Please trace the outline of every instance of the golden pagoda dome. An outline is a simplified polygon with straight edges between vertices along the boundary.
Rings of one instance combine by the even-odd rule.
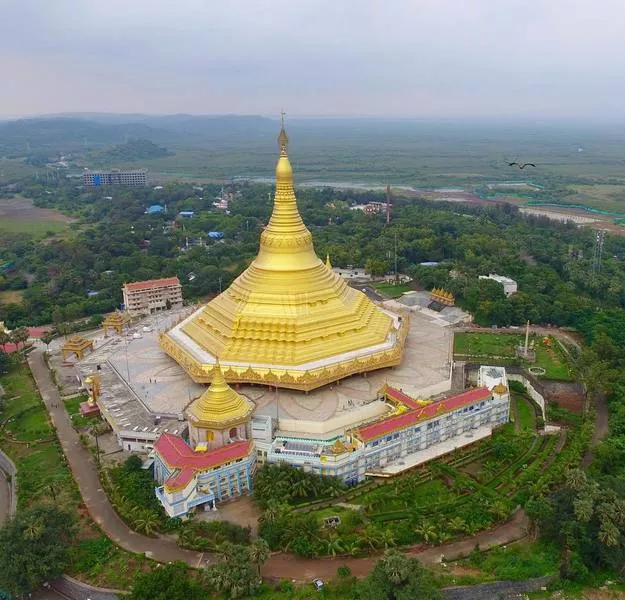
[[[499,395],[503,395],[507,393],[508,392],[508,388],[501,382],[498,383],[498,384],[493,387],[492,392],[497,394]]]
[[[311,234],[300,216],[293,186],[293,176],[288,154],[288,139],[283,126],[279,138],[280,152],[276,168],[276,188],[272,216],[261,235],[258,255],[250,265],[225,291],[160,337],[161,347],[184,368],[196,382],[207,382],[218,356],[224,368],[227,380],[309,390],[364,370],[361,357],[367,356],[367,370],[400,364],[408,321],[378,307],[363,293],[351,287],[316,255]]]
[[[205,392],[191,404],[187,411],[188,417],[192,424],[199,427],[221,428],[244,422],[254,409],[250,403],[227,384],[219,362],[215,366],[213,379],[211,384]]]

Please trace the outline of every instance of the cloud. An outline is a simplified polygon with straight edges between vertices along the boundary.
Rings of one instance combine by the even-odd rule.
[[[614,99],[625,93],[625,55],[619,51],[625,19],[625,5],[619,0],[342,0],[253,0],[231,0],[225,4],[204,0],[54,0],[0,0],[3,26],[0,38],[0,69],[4,82],[0,113],[16,114],[67,111],[166,112],[275,114],[284,105],[294,114],[480,117],[487,116],[568,116],[586,118],[607,112],[621,118],[625,111]]]

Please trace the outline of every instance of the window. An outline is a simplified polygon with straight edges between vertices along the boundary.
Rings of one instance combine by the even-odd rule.
[[[238,431],[236,427],[234,427],[230,429],[229,435],[230,439],[233,439],[237,437]]]

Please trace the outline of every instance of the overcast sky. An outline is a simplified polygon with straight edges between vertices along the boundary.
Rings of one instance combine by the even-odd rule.
[[[277,115],[283,106],[289,115],[357,115],[435,117],[522,117],[625,118],[625,0],[30,0],[0,0],[0,116],[80,111],[164,113],[182,112],[202,114],[229,113]]]

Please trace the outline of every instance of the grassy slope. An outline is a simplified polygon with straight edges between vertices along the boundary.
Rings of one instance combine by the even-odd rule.
[[[71,562],[68,573],[95,584],[122,589],[129,586],[135,571],[149,568],[150,562],[142,557],[136,557],[120,549],[104,536],[82,507],[79,491],[63,458],[62,451],[27,366],[23,364],[13,368],[9,373],[0,377],[0,383],[5,388],[7,402],[3,418],[9,418],[9,423],[0,436],[0,446],[14,461],[18,469],[18,508],[25,508],[39,504],[51,503],[77,516],[79,525],[78,541],[71,551]]]

